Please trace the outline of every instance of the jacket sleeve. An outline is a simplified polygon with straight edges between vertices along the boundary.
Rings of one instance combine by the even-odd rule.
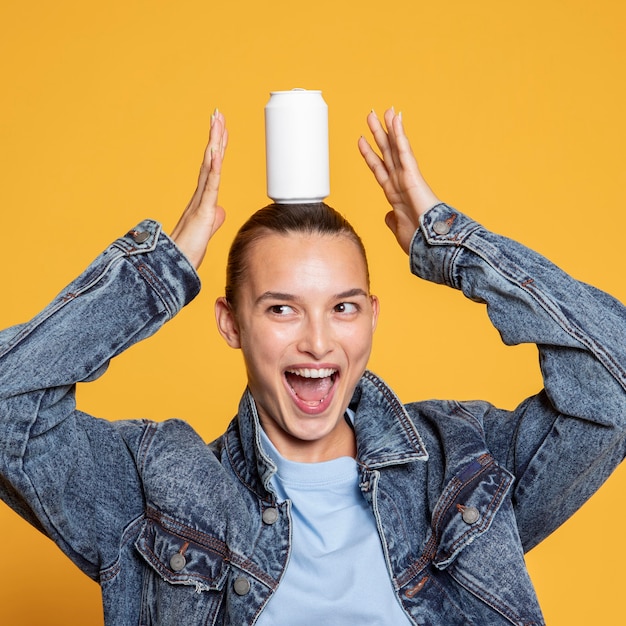
[[[199,292],[199,281],[194,269],[156,222],[146,221],[115,242],[90,265],[87,270],[58,295],[53,302],[31,321],[0,333],[0,497],[30,522],[48,535],[92,578],[97,578],[99,569],[118,547],[123,527],[142,512],[142,494],[128,440],[132,428],[124,427],[124,438],[118,423],[95,419],[75,409],[75,383],[95,379],[104,372],[110,359],[156,331]]]
[[[413,273],[429,280],[459,289],[470,299],[486,304],[489,317],[507,345],[531,343],[537,344],[544,388],[540,393],[526,400],[514,411],[499,410],[486,403],[468,403],[469,410],[480,413],[488,445],[494,456],[517,477],[512,496],[522,542],[526,550],[532,548],[570,516],[590,497],[624,458],[626,445],[626,309],[618,300],[592,286],[576,281],[543,257],[516,242],[490,232],[449,206],[441,204],[426,213],[412,243],[410,258]]]

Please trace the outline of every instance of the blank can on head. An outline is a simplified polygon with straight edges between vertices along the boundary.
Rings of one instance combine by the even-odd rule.
[[[289,91],[275,91],[270,93],[270,99],[265,108],[267,195],[276,203],[287,204],[320,202],[330,194],[328,135],[328,108],[319,90],[294,89]]]

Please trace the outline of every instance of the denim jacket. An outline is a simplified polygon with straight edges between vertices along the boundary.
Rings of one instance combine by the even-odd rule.
[[[112,357],[156,331],[199,292],[198,276],[158,224],[148,220],[117,241],[32,321],[0,334],[0,494],[11,507],[54,540],[73,561],[102,587],[106,623],[110,626],[204,624],[253,625],[280,582],[290,557],[290,502],[278,502],[269,482],[275,468],[262,450],[254,401],[247,391],[225,435],[208,446],[184,421],[103,421],[75,409],[75,383],[100,377]],[[399,602],[413,623],[444,626],[533,625],[544,623],[522,556],[568,518],[598,488],[625,455],[626,393],[625,307],[608,295],[574,280],[534,252],[489,231],[443,203],[427,213],[410,246],[411,270],[418,276],[462,290],[467,297],[483,303],[506,344],[537,343],[545,389],[510,412],[482,402],[429,401],[403,405],[383,380],[366,371],[353,396],[360,488],[375,517],[390,577]]]

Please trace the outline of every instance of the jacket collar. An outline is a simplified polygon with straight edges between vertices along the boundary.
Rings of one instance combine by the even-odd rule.
[[[372,469],[414,461],[427,461],[428,454],[421,437],[404,406],[389,386],[380,378],[371,372],[366,371],[356,389],[350,406],[355,412],[355,426],[358,462]]]
[[[357,461],[362,465],[371,469],[410,462],[428,460],[428,453],[416,428],[403,405],[388,385],[370,371],[366,371],[356,388],[350,406],[355,413],[354,425],[357,443]],[[241,399],[237,417],[231,422],[225,436],[225,447],[234,469],[241,480],[261,498],[273,500],[270,480],[277,468],[271,459],[263,450],[260,433],[261,428],[254,399],[248,388]]]

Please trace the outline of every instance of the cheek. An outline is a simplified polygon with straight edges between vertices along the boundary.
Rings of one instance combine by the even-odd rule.
[[[244,358],[247,364],[253,367],[262,374],[269,372],[271,368],[275,367],[280,360],[290,344],[292,339],[286,329],[278,328],[268,325],[258,325],[253,328],[241,332],[241,347]]]
[[[263,357],[265,354],[268,357],[277,355],[284,350],[294,341],[294,331],[285,324],[260,324],[242,334],[242,344],[245,344],[249,350],[253,350]]]
[[[373,334],[370,321],[361,327],[353,329],[353,330],[345,339],[345,343],[347,351],[354,359],[358,360],[367,359],[371,351],[372,347]]]

